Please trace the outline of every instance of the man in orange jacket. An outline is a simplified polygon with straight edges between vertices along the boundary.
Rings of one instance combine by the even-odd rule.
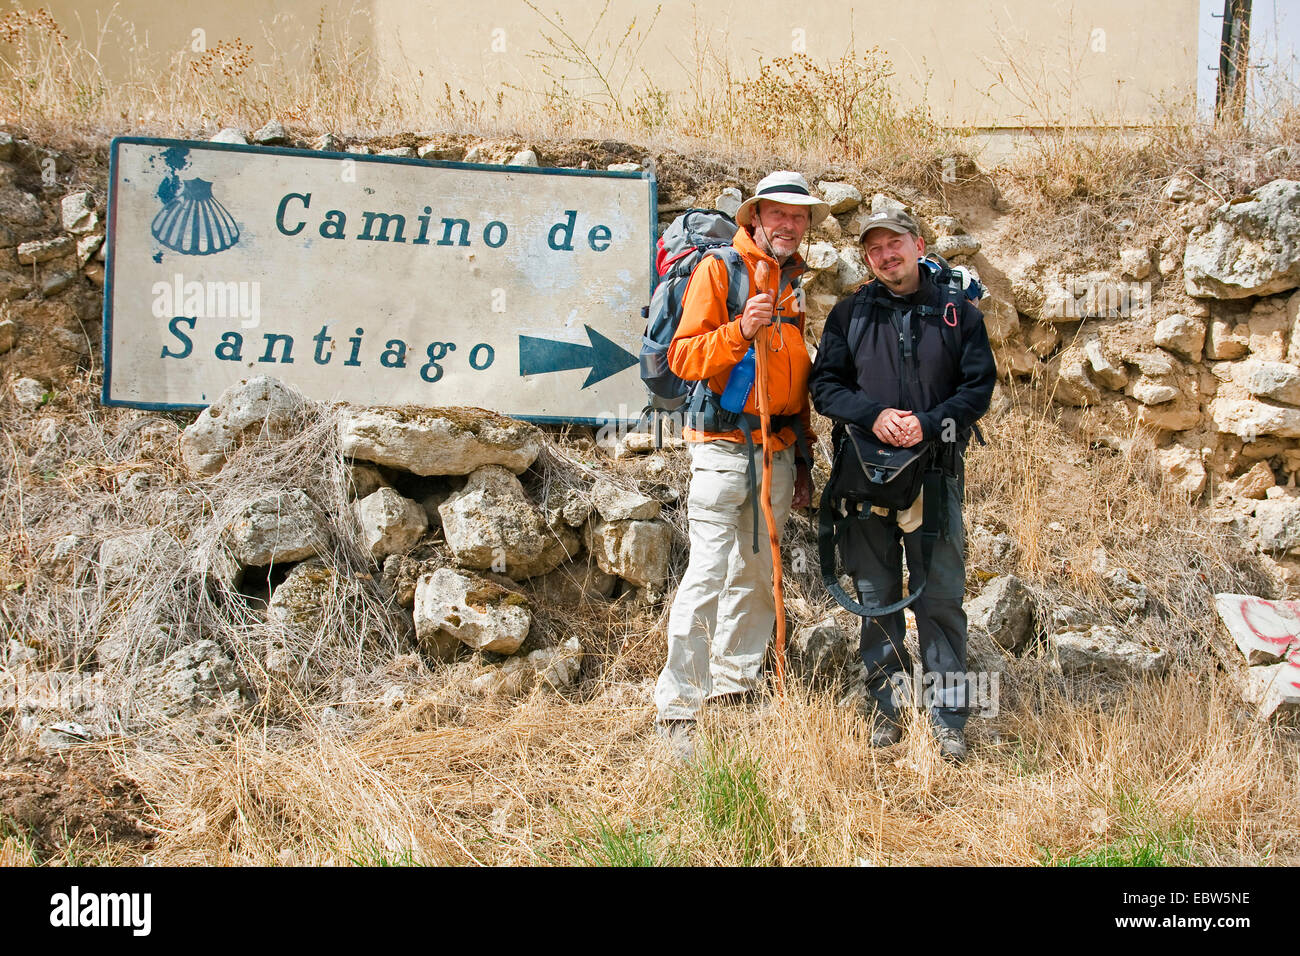
[[[765,526],[756,504],[760,490],[754,460],[762,457],[762,434],[758,416],[758,387],[766,386],[773,444],[772,509],[780,532],[792,507],[808,507],[811,495],[809,460],[798,448],[800,436],[808,436],[810,408],[807,384],[811,363],[803,338],[803,293],[792,284],[806,268],[797,250],[807,231],[828,216],[830,207],[812,194],[801,174],[782,170],[765,177],[736,213],[740,227],[732,242],[748,273],[750,296],[740,317],[727,315],[728,269],[716,256],[706,256],[692,274],[684,297],[681,320],[668,352],[669,367],[684,380],[705,382],[692,405],[692,420],[684,432],[693,463],[688,502],[690,558],[668,617],[668,658],[656,685],[657,728],[677,755],[689,759],[693,750],[693,730],[698,711],[706,699],[739,698],[754,689],[775,621],[772,555]],[[752,348],[766,348],[767,382],[754,382],[740,414],[728,413],[719,403],[732,375]],[[776,301],[770,293],[754,294],[756,265],[764,260],[779,279]]]

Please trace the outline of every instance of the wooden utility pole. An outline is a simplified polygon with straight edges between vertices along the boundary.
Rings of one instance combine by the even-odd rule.
[[[1215,119],[1216,125],[1225,124],[1240,126],[1244,122],[1245,98],[1248,79],[1249,36],[1252,0],[1225,0],[1216,92]]]

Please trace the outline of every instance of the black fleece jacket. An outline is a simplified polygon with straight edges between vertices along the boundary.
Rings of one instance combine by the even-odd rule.
[[[925,438],[942,437],[944,420],[952,419],[963,442],[973,424],[987,411],[996,379],[996,369],[982,314],[974,304],[963,299],[959,318],[961,347],[959,359],[954,353],[957,335],[949,328],[946,343],[941,316],[913,317],[913,329],[920,386],[920,395],[903,395],[898,327],[899,315],[886,308],[872,308],[857,356],[849,356],[847,336],[852,313],[861,290],[837,303],[828,317],[808,383],[816,410],[839,423],[854,423],[869,431],[883,410],[892,407],[916,412]],[[920,287],[910,296],[900,298],[881,290],[892,302],[940,307],[945,296],[928,271],[922,269]]]

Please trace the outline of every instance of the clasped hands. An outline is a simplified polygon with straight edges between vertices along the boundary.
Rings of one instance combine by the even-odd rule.
[[[910,447],[920,442],[923,436],[921,424],[916,415],[909,411],[891,408],[886,408],[877,418],[871,430],[882,443],[899,447]]]

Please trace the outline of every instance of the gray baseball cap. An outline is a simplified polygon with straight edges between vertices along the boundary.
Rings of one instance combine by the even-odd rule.
[[[859,237],[859,242],[863,241],[870,230],[878,228],[885,228],[899,234],[910,233],[919,237],[920,233],[919,227],[915,219],[909,214],[902,210],[884,210],[872,214],[867,218]]]

